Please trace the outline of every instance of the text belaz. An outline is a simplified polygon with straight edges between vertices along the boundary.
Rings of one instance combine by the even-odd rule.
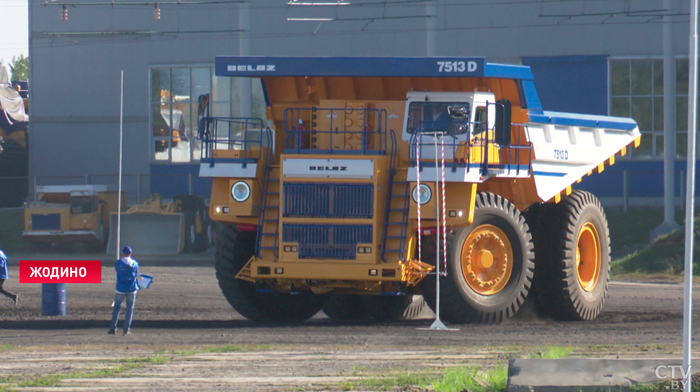
[[[275,65],[227,65],[227,71],[238,72],[276,72]]]
[[[309,169],[311,171],[347,171],[347,166],[310,166]]]

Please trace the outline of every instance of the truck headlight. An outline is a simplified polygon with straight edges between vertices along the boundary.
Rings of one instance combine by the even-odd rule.
[[[429,186],[424,184],[420,184],[420,186],[413,187],[412,196],[414,202],[418,203],[420,199],[420,204],[423,205],[429,202],[432,196],[432,192]]]
[[[251,192],[250,187],[246,182],[240,181],[234,184],[231,189],[231,194],[234,200],[238,202],[243,202],[247,200],[250,196]]]

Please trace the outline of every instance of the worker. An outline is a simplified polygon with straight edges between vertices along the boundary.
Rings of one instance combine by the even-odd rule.
[[[438,104],[432,104],[431,107],[430,113],[428,113],[424,122],[424,129],[429,132],[440,132],[444,131],[448,128],[452,121],[448,114],[445,106]]]
[[[19,296],[16,294],[6,291],[3,287],[5,280],[9,279],[9,275],[7,261],[7,257],[4,252],[0,249],[0,292],[8,298],[12,300],[15,306],[17,305]]]
[[[117,261],[115,266],[117,277],[115,299],[113,305],[113,311],[112,320],[108,334],[115,334],[117,329],[122,302],[126,299],[126,313],[123,328],[123,335],[131,335],[131,328],[136,300],[137,292],[141,289],[138,281],[139,263],[132,258],[133,251],[130,246],[125,246],[122,250],[122,258]]]

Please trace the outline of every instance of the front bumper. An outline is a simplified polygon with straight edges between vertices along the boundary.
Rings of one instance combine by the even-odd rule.
[[[65,243],[72,242],[95,241],[100,239],[98,232],[94,230],[82,230],[60,231],[47,230],[45,231],[37,231],[23,232],[22,238],[27,241],[34,242],[50,242]]]

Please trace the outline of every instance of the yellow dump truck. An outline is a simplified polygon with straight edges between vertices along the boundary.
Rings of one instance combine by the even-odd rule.
[[[117,211],[118,201],[118,192],[108,191],[106,186],[100,185],[60,185],[56,186],[36,186],[37,200],[26,203],[24,212],[25,218],[25,228],[23,234],[23,239],[35,243],[65,243],[84,242],[89,243],[97,249],[104,250],[109,237],[110,223],[109,218],[111,213]],[[126,206],[126,199],[122,197],[124,209]]]
[[[560,320],[592,320],[601,312],[608,288],[610,256],[609,230],[603,207],[594,195],[571,187],[585,176],[600,172],[640,142],[640,133],[633,119],[545,111],[541,106],[530,67],[488,63],[484,58],[352,58],[216,57],[216,76],[261,78],[267,102],[267,119],[210,117],[205,98],[200,100],[200,136],[204,145],[199,176],[214,178],[209,215],[224,226],[217,240],[216,275],[224,296],[239,313],[253,321],[303,321],[322,309],[333,319],[395,319],[410,305],[411,294],[422,294],[431,307],[440,306],[442,320],[454,323],[496,323],[515,315],[528,296],[535,294],[545,312]]]

